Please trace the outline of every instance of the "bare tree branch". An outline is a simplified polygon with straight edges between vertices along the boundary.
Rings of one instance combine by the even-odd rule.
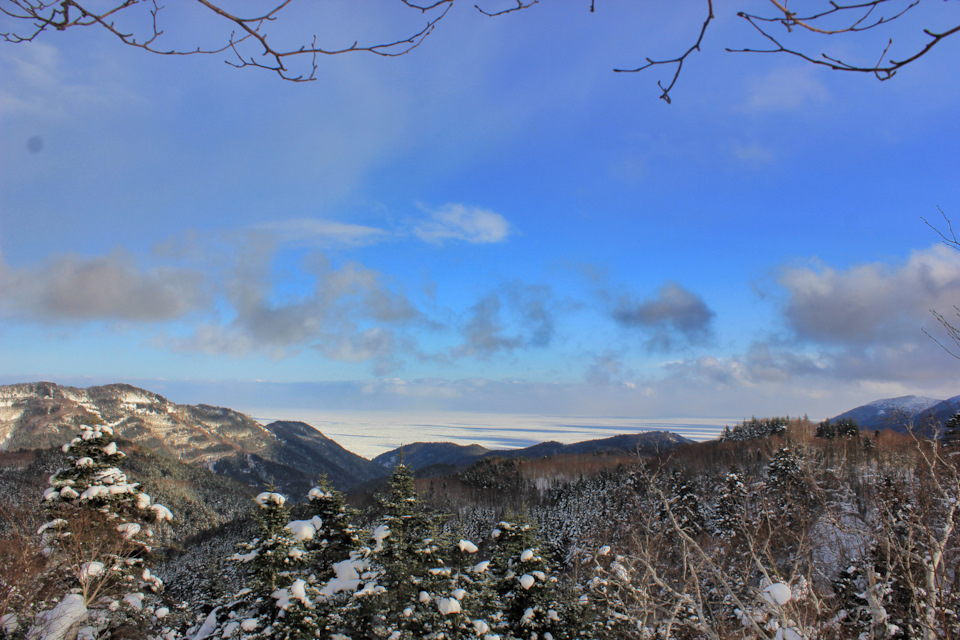
[[[671,99],[669,93],[676,83],[682,70],[683,65],[687,57],[695,51],[700,51],[700,47],[708,27],[711,22],[715,17],[713,9],[713,4],[712,0],[707,0],[707,16],[702,25],[696,42],[684,53],[680,56],[676,58],[665,60],[655,60],[646,57],[647,63],[639,67],[632,69],[614,69],[614,72],[625,73],[634,73],[639,72],[657,65],[665,65],[676,64],[675,72],[669,84],[665,88],[662,81],[658,81],[658,85],[662,91],[660,98],[667,102],[667,104],[671,104]]]
[[[100,27],[127,45],[162,55],[183,55],[231,53],[230,66],[266,69],[289,81],[302,82],[316,80],[318,57],[352,53],[367,53],[385,57],[402,56],[419,47],[451,10],[456,0],[397,0],[399,6],[423,17],[426,22],[404,35],[371,43],[356,41],[345,47],[329,47],[322,44],[316,34],[296,44],[275,42],[279,38],[268,29],[282,17],[293,14],[292,0],[274,0],[258,14],[244,16],[232,10],[221,0],[198,0],[180,5],[197,7],[234,28],[225,41],[210,47],[201,46],[181,48],[163,46],[165,32],[161,25],[159,0],[114,0],[102,3],[85,0],[0,0],[0,13],[27,26],[0,34],[0,38],[11,43],[33,42],[41,33],[77,27]],[[927,41],[900,57],[889,58],[895,41],[888,39],[875,63],[853,62],[821,51],[811,52],[788,44],[784,35],[774,30],[782,26],[788,36],[797,30],[829,38],[887,28],[918,8],[922,0],[831,0],[819,4],[824,8],[804,14],[791,10],[788,0],[770,0],[771,14],[765,15],[740,11],[737,15],[745,20],[770,44],[769,48],[725,48],[730,53],[780,53],[798,57],[812,64],[838,70],[872,74],[880,80],[888,80],[902,68],[918,60],[947,38],[960,32],[960,24],[922,29]],[[713,0],[707,0],[705,17],[694,42],[679,56],[665,59],[646,57],[644,64],[634,68],[614,68],[617,73],[636,73],[657,66],[672,66],[673,77],[658,81],[662,100],[671,103],[670,93],[678,81],[688,57],[700,50],[708,28],[715,18]],[[504,9],[487,9],[480,2],[473,7],[484,16],[497,17],[522,11],[539,4],[539,0],[512,0]],[[140,32],[124,27],[120,20],[127,17],[150,24]],[[303,73],[291,69],[294,60],[307,61]],[[595,12],[596,0],[589,0],[589,12]]]
[[[913,0],[904,5],[903,0],[874,0],[866,2],[842,4],[831,0],[829,9],[803,16],[788,9],[785,1],[769,0],[778,12],[773,16],[763,16],[739,11],[738,16],[745,20],[772,45],[770,49],[739,48],[727,48],[727,52],[742,53],[783,53],[798,57],[810,63],[836,70],[873,74],[878,79],[882,81],[890,79],[902,68],[923,56],[948,37],[960,31],[960,24],[939,32],[926,28],[922,32],[931,39],[925,45],[906,58],[885,60],[893,44],[893,38],[889,39],[875,64],[854,63],[821,52],[819,56],[789,47],[771,30],[771,26],[780,25],[789,33],[798,27],[816,34],[830,36],[861,32],[884,26],[900,18],[919,5],[920,0]],[[820,27],[820,23],[828,23],[833,19],[840,19],[840,26],[834,28]],[[890,3],[894,3],[891,12],[887,14],[880,13]]]

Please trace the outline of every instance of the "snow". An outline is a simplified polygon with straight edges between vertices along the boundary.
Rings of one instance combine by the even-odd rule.
[[[117,452],[117,447],[116,442],[112,442],[107,445],[103,447],[104,453],[108,455],[115,455]]]
[[[521,553],[520,558],[520,562],[526,562],[532,560],[534,557],[534,551],[531,549],[526,549]]]
[[[272,502],[279,506],[283,506],[286,500],[286,498],[281,494],[273,492],[262,492],[256,496],[255,500],[257,504],[264,508],[266,507],[269,502]]]
[[[478,550],[477,546],[469,540],[461,539],[458,544],[459,549],[463,552],[472,554],[477,552]]]
[[[18,626],[18,618],[16,614],[12,613],[6,613],[0,617],[0,631],[2,631],[8,635],[12,635]]]
[[[137,610],[142,610],[144,594],[142,593],[131,593],[124,596],[123,601],[132,607]]]
[[[330,597],[339,592],[344,591],[352,591],[357,589],[361,581],[360,574],[365,568],[363,560],[351,558],[331,565],[335,573],[335,577],[328,581],[321,590],[321,594],[326,597]]]
[[[88,612],[81,595],[72,593],[66,595],[54,609],[43,613],[38,616],[37,622],[27,633],[28,640],[67,640],[71,631],[76,629],[79,624],[87,619]]]
[[[487,623],[483,620],[477,619],[472,622],[475,632],[479,636],[485,634],[489,631],[489,627]]]
[[[140,532],[141,528],[140,524],[132,522],[120,524],[115,528],[122,534],[125,539],[130,539],[137,535]]]
[[[437,601],[438,608],[441,614],[446,615],[450,615],[462,612],[460,602],[455,598],[439,598]]]
[[[288,589],[278,589],[270,595],[277,600],[276,606],[284,611],[289,607],[291,600],[298,600],[305,606],[312,606],[312,602],[308,597],[306,593],[306,582],[301,579],[296,579]]]
[[[383,551],[383,540],[387,538],[390,534],[390,530],[388,525],[382,524],[375,529],[372,536],[376,542],[376,545],[373,551]]]
[[[78,577],[81,582],[85,582],[90,578],[96,577],[100,575],[104,572],[105,566],[102,562],[96,561],[88,561],[81,566]]]
[[[217,614],[220,608],[221,607],[217,607],[212,610],[203,623],[193,636],[189,637],[188,640],[203,640],[211,636],[211,634],[217,629]]]
[[[465,595],[466,595],[466,591],[462,588],[458,588],[451,592],[451,596],[457,600],[462,600]]]
[[[477,564],[472,568],[472,572],[478,574],[485,572],[490,565],[490,561],[482,561]]]
[[[789,585],[782,583],[773,583],[763,589],[762,595],[767,602],[777,605],[784,605],[792,599],[792,594]]]
[[[316,410],[297,408],[263,408],[243,406],[235,408],[265,424],[282,419],[301,421],[309,424],[324,425],[322,433],[347,449],[369,459],[397,448],[403,442],[410,442],[410,433],[415,433],[419,442],[450,442],[463,445],[479,444],[490,449],[509,449],[534,445],[547,440],[570,443],[630,433],[664,430],[698,441],[717,438],[725,425],[737,421],[738,417],[654,418],[621,418],[554,415],[506,414],[483,412],[409,412],[399,411],[383,412]]]
[[[327,499],[332,497],[332,493],[325,491],[318,487],[312,487],[308,493],[308,499],[311,500]]]
[[[166,607],[160,607],[154,612],[154,616],[159,620],[165,618],[169,613],[169,609]]]
[[[322,519],[318,516],[314,516],[309,520],[295,520],[288,523],[284,528],[291,532],[294,539],[300,541],[312,540],[315,536],[317,532],[322,526]]]
[[[531,574],[525,574],[521,576],[520,575],[519,580],[520,584],[525,590],[529,590],[535,583],[535,579]]]
[[[163,505],[159,504],[155,504],[150,507],[150,509],[154,514],[155,520],[160,521],[164,520],[167,521],[172,521],[173,517],[172,513]]]

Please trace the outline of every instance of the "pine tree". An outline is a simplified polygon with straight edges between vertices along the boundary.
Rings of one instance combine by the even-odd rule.
[[[89,609],[93,629],[119,638],[126,634],[145,633],[153,607],[150,594],[162,590],[162,582],[150,571],[152,531],[147,521],[172,520],[172,513],[161,504],[151,504],[151,497],[117,467],[126,457],[116,444],[112,427],[104,424],[83,424],[77,437],[62,447],[69,463],[50,478],[50,486],[43,494],[44,508],[50,520],[37,531],[42,538],[50,569],[70,592],[69,598],[76,612]],[[39,636],[45,635],[44,625],[55,623],[55,610],[45,613],[31,632]]]

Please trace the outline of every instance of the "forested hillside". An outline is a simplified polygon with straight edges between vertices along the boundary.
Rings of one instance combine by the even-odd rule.
[[[63,454],[7,454],[2,481],[24,478],[18,500],[5,506],[0,613],[5,637],[56,640],[79,638],[353,638],[517,638],[780,638],[957,638],[959,633],[958,454],[938,443],[891,432],[841,435],[804,420],[770,421],[777,434],[720,442],[690,443],[648,460],[625,454],[566,455],[537,459],[487,458],[445,477],[415,479],[409,467],[395,466],[388,484],[375,494],[342,495],[323,478],[303,496],[286,496],[269,486],[250,499],[238,520],[238,492],[216,476],[144,453],[122,454],[108,426],[84,426]],[[204,506],[183,498],[192,493]],[[213,527],[197,532],[201,520]]]

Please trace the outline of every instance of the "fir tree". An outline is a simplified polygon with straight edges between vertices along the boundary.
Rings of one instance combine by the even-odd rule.
[[[70,592],[75,611],[88,610],[92,632],[114,637],[146,632],[153,607],[150,594],[161,590],[162,582],[150,572],[152,530],[147,521],[172,520],[172,513],[162,505],[153,503],[137,482],[131,482],[118,467],[126,457],[116,444],[112,427],[104,424],[83,424],[77,437],[63,447],[68,463],[50,478],[50,486],[43,494],[44,508],[50,520],[39,529],[49,561],[49,570]],[[30,632],[41,638],[45,633],[44,624],[53,623],[58,615],[55,609],[40,616],[38,623]]]
[[[558,584],[558,580],[541,548],[542,544],[532,524],[522,517],[518,522],[500,522],[494,532],[496,546],[493,561],[497,574],[493,585],[502,608],[502,618],[493,620],[495,628],[505,638],[517,639],[538,638],[552,638],[556,640],[575,637],[579,630],[579,616],[572,615],[565,596]]]
[[[230,558],[244,567],[247,586],[238,593],[224,602],[221,618],[225,620],[220,633],[222,638],[273,637],[273,624],[294,601],[310,607],[312,603],[305,591],[306,583],[295,575],[294,570],[305,553],[301,542],[288,527],[289,513],[285,497],[271,487],[254,498],[257,505],[258,535],[254,540],[237,544],[238,552]]]
[[[441,593],[450,571],[438,554],[439,548],[434,538],[438,520],[420,504],[415,489],[413,475],[409,468],[401,464],[394,468],[386,489],[377,499],[381,515],[371,533],[369,546],[361,553],[366,556],[366,573],[360,576],[362,584],[345,610],[346,624],[361,637],[405,639],[429,637],[441,628],[444,614],[437,608],[437,594]]]

